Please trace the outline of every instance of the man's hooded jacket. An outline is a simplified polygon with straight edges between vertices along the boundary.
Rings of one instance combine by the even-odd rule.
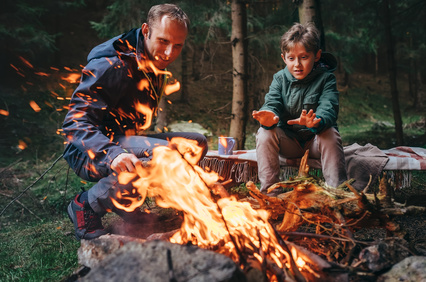
[[[73,169],[78,173],[85,158],[90,158],[97,164],[100,169],[108,167],[116,156],[126,151],[113,141],[118,136],[139,134],[150,125],[155,114],[163,91],[165,80],[163,75],[156,76],[146,68],[146,57],[144,53],[143,36],[139,28],[111,39],[95,47],[88,55],[88,63],[82,71],[82,77],[79,85],[73,93],[69,106],[69,111],[65,118],[62,129],[65,135],[67,143],[64,153],[64,157]]]

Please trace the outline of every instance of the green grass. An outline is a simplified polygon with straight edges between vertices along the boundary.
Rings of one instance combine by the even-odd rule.
[[[345,146],[356,142],[362,145],[369,143],[375,145],[381,149],[388,149],[396,146],[396,138],[392,108],[391,99],[388,97],[379,93],[375,93],[370,90],[362,88],[355,88],[349,90],[341,95],[340,102],[340,110],[338,122],[340,133]],[[409,146],[426,147],[426,132],[424,126],[417,126],[418,123],[424,122],[426,117],[424,113],[416,111],[409,106],[406,99],[401,98],[400,101],[401,114],[402,118],[405,144]]]
[[[63,216],[59,217],[57,216],[41,222],[36,222],[27,225],[15,224],[2,228],[0,235],[0,261],[2,262],[0,268],[0,281],[58,281],[69,275],[78,267],[77,258],[77,250],[80,244],[73,237],[72,229],[70,223]]]
[[[2,211],[7,204],[10,204],[1,217],[0,234],[0,281],[59,281],[71,275],[78,266],[76,251],[80,245],[74,237],[73,227],[65,212],[68,202],[83,186],[87,190],[91,185],[83,182],[71,171],[69,173],[65,161],[62,159],[51,168],[53,160],[41,162],[37,165],[30,161],[22,161],[12,168],[2,172],[2,194],[7,195],[0,198],[0,206]],[[16,199],[25,189],[27,190],[19,199],[11,204],[12,199]],[[47,171],[44,177],[40,179],[41,175]],[[31,189],[27,189],[31,185]]]

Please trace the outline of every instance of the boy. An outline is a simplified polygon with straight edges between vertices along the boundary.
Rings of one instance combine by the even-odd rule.
[[[336,85],[336,79],[332,72],[336,69],[337,63],[335,57],[328,53],[323,53],[320,48],[320,39],[319,32],[312,23],[304,25],[296,23],[281,37],[281,56],[286,65],[284,69],[276,73],[265,97],[265,102],[259,111],[253,111],[252,116],[262,124],[256,135],[256,148],[258,167],[258,173],[261,184],[261,190],[264,194],[270,186],[280,181],[279,177],[280,171],[279,155],[289,158],[301,158],[308,148],[310,158],[321,159],[322,171],[326,182],[329,186],[336,187],[347,180],[344,155],[341,138],[337,128],[337,121],[339,106],[339,95]]]

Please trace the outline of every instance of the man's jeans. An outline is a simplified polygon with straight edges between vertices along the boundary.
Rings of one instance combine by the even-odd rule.
[[[311,140],[305,144],[304,148],[301,147],[300,143],[292,138],[288,137],[282,129],[277,127],[271,130],[267,130],[261,127],[258,131],[256,137],[256,150],[259,179],[261,183],[261,191],[264,192],[272,185],[280,181],[280,168],[279,155],[289,159],[302,157],[307,149],[309,149],[309,158],[321,160],[322,172],[327,184],[335,188],[347,180],[347,176],[345,162],[345,158],[340,135],[338,131],[334,128],[327,129],[318,134]]]

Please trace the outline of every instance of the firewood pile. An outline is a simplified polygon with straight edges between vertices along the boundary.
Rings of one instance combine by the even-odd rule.
[[[268,195],[262,194],[253,182],[249,182],[246,185],[255,201],[251,203],[259,208],[267,210],[270,214],[273,221],[277,222],[276,228],[281,237],[307,249],[330,262],[336,263],[349,272],[358,276],[372,278],[376,277],[376,273],[382,271],[409,256],[416,255],[416,251],[409,248],[407,243],[404,239],[404,232],[395,220],[396,216],[425,214],[426,208],[419,206],[406,206],[393,201],[393,189],[385,176],[380,180],[379,193],[367,194],[368,186],[361,192],[354,189],[350,184],[355,180],[350,180],[336,188],[328,187],[320,178],[308,174],[309,168],[307,164],[308,150],[301,161],[298,174],[295,178],[277,183],[268,189]],[[369,229],[373,231],[382,230],[385,234],[383,240],[363,241],[355,239],[354,232]],[[267,196],[278,190],[283,190],[288,192],[277,193],[273,196]]]

